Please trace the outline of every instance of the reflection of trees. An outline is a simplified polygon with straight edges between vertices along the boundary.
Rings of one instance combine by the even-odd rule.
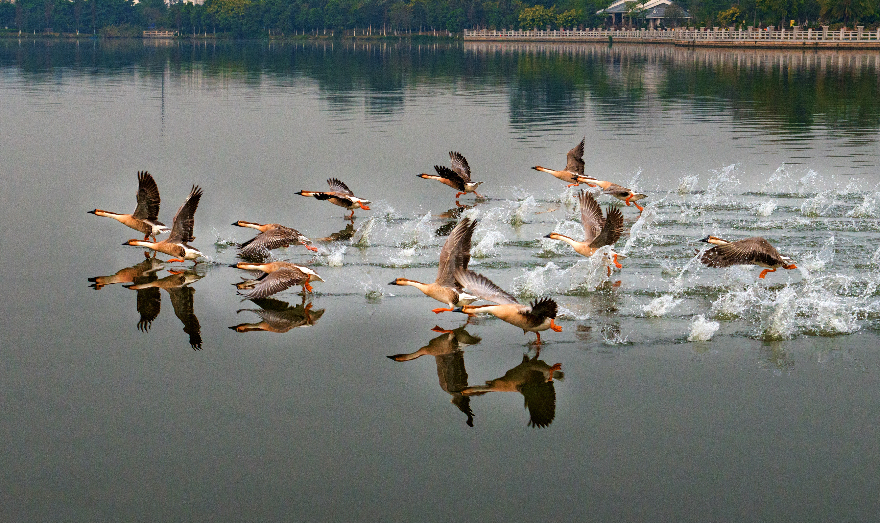
[[[796,52],[765,50],[722,50],[636,45],[499,43],[474,42],[457,45],[376,42],[367,44],[338,41],[293,44],[239,43],[180,43],[167,47],[144,48],[143,43],[114,40],[84,43],[37,42],[24,52],[15,39],[0,40],[0,62],[15,65],[30,82],[47,83],[58,81],[52,71],[60,67],[99,72],[104,75],[128,74],[136,66],[141,77],[158,79],[167,69],[172,83],[199,83],[209,89],[236,81],[251,86],[290,85],[291,79],[306,78],[316,82],[321,96],[335,111],[364,110],[372,114],[393,114],[402,110],[407,89],[456,86],[507,92],[511,125],[518,130],[544,130],[549,125],[577,125],[578,115],[590,111],[623,124],[644,121],[646,107],[674,108],[701,112],[707,109],[759,127],[803,133],[822,126],[850,135],[875,137],[880,126],[880,88],[876,61],[868,52]],[[660,104],[646,103],[648,99],[658,99]]]

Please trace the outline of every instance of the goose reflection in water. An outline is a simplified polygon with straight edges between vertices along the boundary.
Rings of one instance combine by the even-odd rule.
[[[431,330],[441,334],[430,340],[427,345],[412,353],[387,356],[392,360],[400,362],[413,360],[425,355],[434,356],[440,385],[443,390],[452,396],[451,402],[467,416],[467,425],[473,427],[473,413],[470,407],[470,398],[460,392],[467,387],[468,378],[464,362],[464,354],[460,347],[464,345],[475,345],[482,340],[478,337],[473,336],[466,331],[466,325],[453,330],[447,330],[436,326]]]
[[[553,379],[563,380],[564,376],[560,362],[550,366],[536,356],[531,359],[525,354],[521,363],[508,371],[500,378],[487,381],[485,385],[462,388],[461,393],[466,396],[481,395],[490,392],[519,392],[524,396],[525,404],[530,416],[529,426],[544,428],[550,425],[555,418],[556,398]]]
[[[195,290],[190,285],[205,276],[190,270],[185,271],[171,271],[170,275],[163,278],[125,286],[129,289],[138,291],[138,310],[141,315],[141,319],[138,324],[138,328],[146,332],[154,319],[158,316],[161,305],[160,288],[167,291],[175,314],[182,323],[184,332],[189,335],[189,343],[194,350],[200,350],[202,346],[199,321],[194,312],[194,296]]]
[[[348,241],[353,237],[356,230],[352,223],[348,223],[343,229],[335,233],[332,233],[329,237],[317,238],[318,241],[326,242],[341,241]]]
[[[142,283],[151,278],[153,280],[157,279],[156,273],[164,268],[164,263],[153,256],[148,256],[145,260],[132,266],[121,269],[112,275],[88,278],[88,281],[92,283],[90,287],[99,290],[105,286],[114,284],[127,283]]]
[[[324,313],[324,309],[312,310],[312,302],[306,303],[306,298],[304,294],[302,303],[292,307],[288,302],[272,298],[264,298],[250,300],[261,308],[257,309],[239,309],[237,313],[246,311],[255,313],[262,321],[255,323],[242,323],[229,328],[238,332],[253,332],[258,331],[284,333],[298,327],[305,327],[313,325]]]

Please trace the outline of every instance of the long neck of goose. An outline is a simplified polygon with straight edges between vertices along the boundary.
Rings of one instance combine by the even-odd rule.
[[[130,245],[151,248],[153,248],[158,243],[143,240],[139,240],[134,239],[130,240],[129,240],[128,244]]]
[[[402,280],[399,285],[405,285],[412,286],[418,289],[424,293],[428,288],[429,284],[424,283],[412,280]]]

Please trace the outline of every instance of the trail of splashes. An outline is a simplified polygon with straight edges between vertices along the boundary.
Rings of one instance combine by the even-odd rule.
[[[801,206],[801,215],[812,218],[829,215],[831,211],[838,203],[836,198],[837,192],[833,190],[820,192],[813,197],[804,201]]]
[[[679,179],[678,188],[677,190],[678,194],[683,195],[694,193],[697,189],[699,181],[699,177],[695,175],[689,175],[683,177]]]
[[[497,230],[492,230],[485,232],[472,248],[471,253],[473,257],[479,259],[497,256],[499,252],[497,245],[503,243],[506,239],[505,235],[501,232]]]
[[[757,216],[765,217],[769,217],[774,211],[777,207],[777,203],[773,201],[767,201],[759,203],[755,206],[754,211]]]
[[[804,255],[801,261],[797,264],[805,278],[808,277],[810,272],[819,271],[824,270],[826,266],[832,263],[835,255],[835,238],[832,234],[826,241],[818,252],[811,252]]]
[[[330,267],[339,267],[343,266],[344,258],[345,253],[347,249],[345,245],[339,245],[335,247],[328,249],[327,255],[325,256],[326,260],[326,264]]]
[[[598,287],[607,281],[607,267],[612,263],[609,255],[610,247],[606,246],[595,253],[592,257],[581,259],[568,269],[563,269],[549,261],[545,266],[523,271],[523,274],[513,280],[511,288],[514,295],[527,299],[538,297],[549,294],[559,294],[574,293],[579,294],[593,292]]]
[[[690,332],[687,339],[692,342],[702,342],[709,341],[720,328],[720,323],[708,320],[702,315],[697,315],[692,323],[690,327]]]
[[[427,213],[416,222],[412,224],[405,224],[400,235],[402,239],[398,241],[398,245],[402,247],[413,247],[422,244],[429,244],[434,238],[434,232],[430,222],[431,220],[431,213]]]

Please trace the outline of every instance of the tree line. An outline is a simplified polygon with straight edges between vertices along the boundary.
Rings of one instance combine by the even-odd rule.
[[[542,28],[601,27],[607,23],[606,17],[595,13],[611,4],[611,0],[542,0],[536,3],[517,0],[205,0],[203,5],[178,2],[167,5],[164,0],[65,0],[0,0],[0,27],[8,32],[97,34],[105,36],[135,36],[145,29],[175,30],[184,35],[219,35],[237,37],[265,37],[307,34],[330,35],[352,30],[368,31],[374,35],[447,31],[454,33],[470,28],[504,29],[509,28]],[[880,24],[880,0],[679,0],[678,5],[694,17],[685,23],[698,26],[765,25],[817,25],[821,24],[874,27]],[[638,27],[646,23],[633,2],[628,24]]]

